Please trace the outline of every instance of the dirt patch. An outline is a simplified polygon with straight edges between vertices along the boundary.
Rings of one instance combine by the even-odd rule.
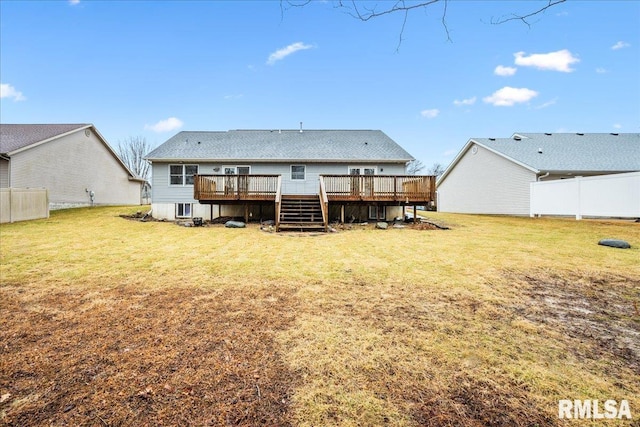
[[[531,397],[527,395],[521,384],[510,384],[506,379],[477,379],[461,373],[451,382],[457,386],[439,396],[434,396],[426,400],[416,402],[413,418],[422,426],[499,427],[497,426],[525,427],[554,426],[558,424],[557,418],[539,409]]]
[[[292,323],[294,301],[288,291],[276,288],[238,292],[177,289],[144,293],[127,287],[95,292],[56,293],[26,302],[22,288],[0,288],[3,312],[0,327],[0,424],[11,426],[47,425],[96,425],[109,426],[132,425],[289,425],[288,407],[296,380],[286,367],[273,340],[274,334]]]
[[[621,275],[576,273],[560,275],[542,271],[523,274],[509,273],[510,278],[525,282],[524,292],[527,297],[520,306],[516,307],[518,314],[531,321],[549,325],[562,331],[571,337],[588,344],[591,352],[578,356],[594,359],[612,356],[623,365],[640,374],[640,279]]]

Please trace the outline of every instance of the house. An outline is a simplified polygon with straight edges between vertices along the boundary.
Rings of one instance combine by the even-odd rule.
[[[437,181],[437,203],[439,211],[447,212],[487,214],[530,215],[530,182],[566,179],[578,176],[590,176],[615,174],[640,170],[640,133],[595,133],[591,134],[575,133],[516,133],[510,138],[471,138]]]
[[[152,209],[154,217],[172,220],[182,218],[202,217],[206,220],[224,216],[237,216],[257,220],[275,219],[278,229],[301,228],[300,224],[325,228],[330,219],[350,220],[387,219],[402,215],[404,207],[425,204],[433,200],[435,193],[435,177],[406,176],[406,165],[414,158],[380,130],[301,130],[239,130],[204,132],[180,132],[147,155],[146,159],[152,163]]]
[[[0,188],[47,188],[51,209],[80,206],[99,205],[136,205],[141,203],[141,188],[145,181],[131,172],[92,124],[0,124]]]

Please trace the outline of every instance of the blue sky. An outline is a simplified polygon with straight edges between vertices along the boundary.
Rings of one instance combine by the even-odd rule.
[[[529,20],[530,27],[517,20],[494,26],[491,21],[512,14],[525,14],[544,5],[546,1],[447,1],[446,30],[442,24],[443,2],[410,12],[399,44],[404,16],[392,13],[363,23],[334,7],[336,2],[322,1],[282,11],[279,1],[5,1],[0,1],[0,122],[5,123],[93,123],[112,146],[133,136],[144,136],[155,147],[181,130],[296,129],[301,121],[306,129],[381,129],[427,166],[437,162],[446,166],[470,137],[507,137],[516,132],[640,132],[640,1],[566,1]],[[393,4],[381,0],[378,9]],[[373,7],[376,2],[363,2],[359,5]]]

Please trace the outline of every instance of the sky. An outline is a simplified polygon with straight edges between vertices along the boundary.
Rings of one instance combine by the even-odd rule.
[[[154,148],[180,131],[210,131],[237,129],[299,129],[301,121],[304,129],[381,129],[427,167],[437,163],[447,166],[471,137],[508,137],[517,132],[640,132],[640,1],[593,1],[568,0],[526,20],[494,22],[517,15],[523,16],[546,5],[548,1],[504,1],[450,0],[411,10],[407,15],[391,13],[363,22],[333,1],[315,1],[298,8],[281,1],[93,1],[89,0],[29,1],[1,0],[0,5],[0,123],[92,123],[113,147],[133,137],[144,137]],[[362,12],[388,9],[394,1],[356,2]]]

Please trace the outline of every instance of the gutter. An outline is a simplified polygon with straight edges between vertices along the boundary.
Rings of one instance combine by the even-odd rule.
[[[550,174],[550,172],[547,172],[541,175],[537,175],[536,180],[537,181],[539,181],[549,176]]]

